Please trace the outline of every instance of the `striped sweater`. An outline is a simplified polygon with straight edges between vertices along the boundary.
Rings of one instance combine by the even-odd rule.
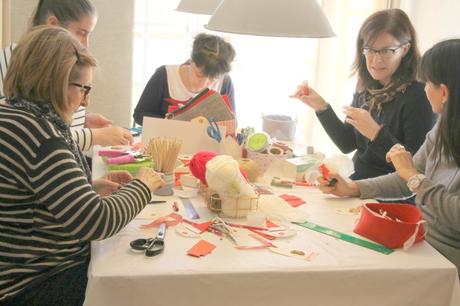
[[[83,151],[87,151],[91,148],[92,144],[92,136],[91,129],[87,128],[84,128],[85,119],[86,115],[86,108],[81,106],[73,115],[72,119],[71,130],[72,136],[81,150]],[[16,46],[16,44],[11,44],[2,50],[0,54],[0,105],[4,99],[3,86],[3,82],[7,72],[13,50]]]
[[[12,296],[19,294],[30,286],[57,273],[83,263],[89,259],[89,241],[104,239],[117,233],[136,216],[150,199],[150,192],[146,185],[139,180],[134,180],[109,197],[101,197],[95,193],[62,136],[51,122],[36,117],[32,114],[6,105],[0,105],[0,301]]]

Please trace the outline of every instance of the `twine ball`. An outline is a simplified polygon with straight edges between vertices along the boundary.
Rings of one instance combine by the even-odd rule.
[[[209,161],[216,156],[217,156],[217,152],[207,151],[201,151],[197,153],[191,158],[189,165],[190,172],[191,172],[193,176],[194,176],[201,181],[200,182],[207,185],[206,178],[206,165],[208,161]]]
[[[257,180],[258,173],[257,164],[251,159],[243,158],[238,160],[238,162],[242,171],[242,173],[246,173],[247,175],[247,180],[248,178],[250,182],[255,182],[256,178]]]

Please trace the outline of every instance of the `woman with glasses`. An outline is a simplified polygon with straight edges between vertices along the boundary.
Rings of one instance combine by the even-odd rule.
[[[345,123],[340,120],[330,105],[313,88],[301,85],[293,96],[315,110],[317,116],[329,136],[343,153],[349,153],[356,150],[353,159],[355,169],[350,178],[361,179],[374,177],[393,172],[395,168],[385,160],[385,154],[395,143],[401,143],[412,155],[417,151],[423,142],[426,134],[432,127],[435,121],[435,117],[426,98],[422,84],[415,81],[416,68],[420,57],[415,31],[407,15],[401,9],[389,9],[376,12],[366,19],[360,29],[357,40],[356,56],[352,68],[359,78],[351,106],[344,107]]]
[[[341,196],[359,197],[366,199],[380,197],[401,197],[416,193],[415,202],[422,212],[425,221],[426,239],[429,243],[460,269],[460,119],[460,39],[450,39],[436,44],[423,55],[418,73],[420,79],[426,82],[425,87],[426,94],[434,112],[441,115],[434,128],[427,134],[426,139],[414,157],[403,145],[395,144],[386,154],[387,163],[392,163],[397,172],[375,178],[348,182],[335,173],[330,176],[338,180],[334,187],[327,186],[326,180],[320,179],[320,188],[323,192]]]
[[[30,28],[41,25],[50,25],[63,27],[70,31],[85,47],[88,47],[90,35],[93,31],[97,22],[97,14],[96,9],[90,0],[39,0],[30,21]],[[132,143],[133,139],[129,131],[123,128],[112,125],[112,121],[97,113],[86,113],[85,107],[81,107],[73,114],[72,127],[72,133],[74,138],[83,151],[88,151],[93,144],[103,145],[105,146],[112,145],[126,145]],[[0,55],[0,96],[2,96],[3,79],[9,67],[9,61],[15,45],[13,44],[4,49]]]
[[[70,32],[60,27],[41,26],[33,29],[22,38],[13,52],[9,69],[5,78],[4,88],[7,99],[0,107],[0,267],[0,305],[82,305],[84,300],[91,241],[105,239],[115,234],[130,222],[144,207],[151,197],[151,192],[164,184],[158,173],[149,168],[142,168],[136,179],[127,182],[115,193],[102,198],[104,185],[98,184],[98,180],[91,181],[91,174],[83,161],[84,157],[70,134],[69,124],[75,111],[81,106],[87,104],[95,59],[75,38]]]
[[[165,65],[158,68],[147,84],[134,111],[133,118],[137,124],[142,125],[144,116],[153,117],[164,118],[167,113],[184,105],[201,91],[206,88],[211,89],[227,97],[231,105],[232,110],[235,114],[234,92],[233,85],[230,77],[227,73],[231,70],[231,64],[235,56],[235,52],[231,44],[225,41],[220,37],[203,33],[195,37],[190,59],[181,65]]]

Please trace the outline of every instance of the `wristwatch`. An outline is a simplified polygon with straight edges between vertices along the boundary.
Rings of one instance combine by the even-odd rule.
[[[422,182],[426,177],[425,175],[421,174],[417,174],[410,177],[407,182],[407,187],[408,187],[410,191],[415,192],[416,189],[418,189]]]

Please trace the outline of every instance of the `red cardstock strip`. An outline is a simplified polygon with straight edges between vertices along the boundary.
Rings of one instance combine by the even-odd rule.
[[[178,214],[174,213],[172,213],[168,215],[167,216],[161,217],[148,224],[141,225],[140,227],[143,228],[148,228],[157,227],[161,224],[165,222],[168,227],[177,225],[178,223],[182,221],[182,216]]]
[[[197,257],[204,256],[210,253],[214,250],[216,246],[204,240],[200,240],[199,242],[195,244],[192,248],[187,251],[187,255]]]
[[[283,199],[293,207],[296,207],[300,205],[305,204],[305,201],[302,199],[296,196],[284,194],[283,194],[279,196]]]

